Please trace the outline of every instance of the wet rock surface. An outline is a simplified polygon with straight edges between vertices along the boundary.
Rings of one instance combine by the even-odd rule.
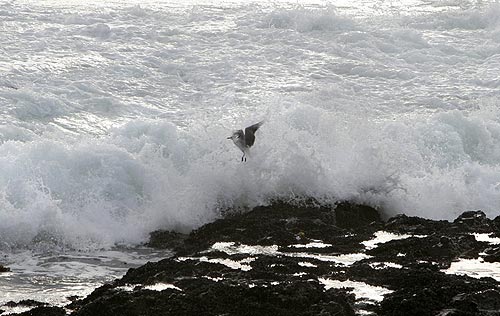
[[[173,248],[176,253],[172,257],[129,270],[124,277],[97,289],[90,295],[67,306],[74,316],[92,315],[340,315],[374,314],[379,315],[500,315],[500,274],[471,277],[466,275],[451,274],[448,269],[456,262],[466,259],[485,264],[498,262],[499,245],[489,241],[500,233],[500,218],[489,219],[480,211],[464,213],[452,222],[431,220],[401,215],[383,221],[376,210],[366,206],[344,203],[329,207],[309,205],[295,206],[284,203],[276,203],[270,206],[256,208],[246,213],[235,214],[208,224],[187,235],[160,231],[152,234],[149,245],[161,248]]]

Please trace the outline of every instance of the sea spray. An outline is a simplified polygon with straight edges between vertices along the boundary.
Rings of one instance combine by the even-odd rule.
[[[355,1],[339,8],[319,1],[303,4],[275,2],[250,5],[234,2],[221,6],[191,3],[133,1],[92,6],[53,1],[2,4],[4,58],[0,58],[0,68],[5,75],[0,81],[0,234],[2,248],[68,247],[78,249],[108,248],[117,244],[136,245],[146,240],[150,231],[162,228],[186,232],[215,219],[229,209],[245,210],[277,199],[295,201],[312,198],[325,204],[348,200],[380,207],[389,216],[399,213],[449,220],[465,210],[482,209],[490,218],[499,214],[500,113],[498,109],[498,4],[427,4],[405,8],[396,3],[367,5]],[[247,163],[241,164],[238,150],[226,139],[234,129],[251,124],[266,119]]]

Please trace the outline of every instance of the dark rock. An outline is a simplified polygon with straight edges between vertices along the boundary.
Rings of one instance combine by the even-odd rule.
[[[376,260],[389,261],[405,265],[413,262],[420,261],[434,262],[441,268],[446,268],[450,266],[451,262],[459,258],[477,258],[482,251],[488,246],[483,242],[477,242],[473,235],[455,235],[445,236],[434,234],[434,235],[423,237],[412,237],[400,240],[393,240],[379,245],[375,248],[366,252],[376,257]]]
[[[3,305],[11,308],[20,306],[29,307],[36,307],[49,305],[46,303],[40,302],[33,300],[30,299],[26,300],[22,300],[18,302],[10,301]]]
[[[176,232],[166,231],[158,230],[160,231],[155,231],[151,233],[149,241],[146,246],[159,249],[172,249],[180,247],[183,243],[187,236],[188,235]]]
[[[469,211],[461,214],[453,223],[461,226],[461,228],[473,232],[493,232],[495,225],[494,227],[493,221],[487,218],[484,212],[480,211]]]
[[[76,300],[71,302],[71,303],[66,306],[69,309],[74,310],[78,310],[81,306],[90,302],[98,299],[103,295],[110,289],[114,288],[114,286],[110,284],[104,284],[103,286],[99,287],[92,292],[91,294],[84,298],[80,300]]]
[[[10,272],[10,269],[9,268],[2,265],[0,265],[0,273],[5,272]]]
[[[179,260],[175,258],[168,258],[155,263],[148,263],[136,269],[129,269],[125,276],[121,280],[117,281],[119,285],[132,284],[153,284],[156,282],[162,282],[171,283],[178,279],[186,277],[191,278],[200,278],[208,275],[213,276],[214,271],[219,273],[213,277],[221,276],[224,273],[231,273],[233,270],[221,264],[216,264],[194,260]]]
[[[443,220],[438,221],[416,217],[411,217],[401,214],[389,219],[385,225],[384,229],[395,232],[425,235],[433,234],[437,232],[444,234],[488,233],[492,233],[498,230],[496,222],[487,218],[483,211],[469,211],[463,213],[452,222],[450,222]]]
[[[477,301],[471,300],[470,297],[463,296],[464,293],[479,293],[491,289],[494,284],[484,280],[474,280],[464,277],[460,277],[453,275],[448,275],[441,272],[426,269],[422,270],[419,269],[411,270],[402,269],[398,271],[391,271],[391,274],[384,277],[386,283],[390,283],[395,292],[387,295],[380,306],[379,312],[384,315],[435,315],[446,310],[449,312],[453,310],[453,315],[475,315],[479,311],[480,305]]]
[[[486,256],[484,257],[484,261],[487,262],[500,262],[500,245],[498,246],[491,247],[485,250]]]
[[[481,311],[496,312],[500,314],[500,290],[497,286],[496,289],[489,289],[484,291],[472,293],[466,295],[469,299],[473,300],[478,306]]]
[[[328,207],[312,205],[293,205],[277,202],[269,206],[256,207],[250,212],[227,217],[205,225],[189,234],[182,246],[175,249],[179,254],[188,254],[206,249],[216,242],[239,242],[245,244],[257,244],[264,245],[302,243],[306,243],[312,240],[320,239],[326,242],[335,241],[335,237],[346,235],[346,230],[338,225],[338,221],[346,226],[357,224],[365,225],[379,218],[375,209],[364,206],[351,205],[344,203],[338,206],[334,211]],[[358,216],[362,219],[354,220]],[[351,219],[347,220],[350,215]]]
[[[442,269],[448,268],[452,261],[462,258],[478,258],[484,251],[493,258],[497,255],[497,247],[475,239],[473,232],[495,232],[497,222],[487,219],[482,212],[466,212],[453,222],[437,221],[402,215],[394,217],[383,223],[377,211],[369,207],[345,203],[330,207],[309,203],[300,206],[277,202],[269,206],[258,207],[246,213],[228,213],[227,217],[205,225],[185,236],[169,232],[152,233],[150,244],[158,247],[175,248],[176,254],[169,258],[129,270],[122,278],[97,289],[90,295],[69,305],[74,316],[91,315],[269,315],[354,315],[362,310],[380,315],[498,315],[499,287],[500,283],[491,278],[478,279],[444,273]],[[326,289],[318,280],[322,278],[341,281],[351,280],[385,288],[394,291],[386,296],[382,302],[356,300],[348,289]],[[362,242],[370,239],[378,229],[418,236],[383,243],[367,251]],[[342,255],[361,252],[371,256],[347,266],[336,260]],[[173,286],[162,291],[149,290],[147,285],[165,283]],[[399,263],[404,268],[384,267],[384,262]],[[227,248],[212,247],[215,243],[231,242]],[[232,250],[247,244],[247,251],[239,252]],[[120,286],[133,286],[132,290],[123,291]]]
[[[411,217],[401,214],[391,218],[385,223],[384,228],[385,230],[399,233],[404,234],[406,233],[420,235],[425,235],[432,234],[438,231],[442,231],[448,228],[450,224],[448,221],[435,221],[427,219],[416,217]]]
[[[374,222],[381,222],[380,214],[377,210],[371,207],[364,205],[360,205],[349,203],[344,202],[339,204],[335,207],[335,225],[342,228],[359,228],[367,225]]]
[[[28,311],[21,313],[15,315],[22,316],[66,316],[66,312],[63,308],[59,307],[55,307],[41,306],[40,307],[36,307]]]
[[[452,260],[457,257],[458,252],[455,246],[451,241],[443,243],[441,243],[441,236],[429,236],[431,237],[419,238],[414,237],[406,239],[390,241],[368,251],[367,254],[375,256],[378,260],[395,262],[401,264],[409,264],[417,261],[440,262],[445,261],[447,266],[450,266]],[[398,256],[401,252],[404,256]]]
[[[456,295],[452,300],[452,304],[455,308],[443,311],[439,315],[487,315],[496,316],[500,315],[500,292],[496,289],[488,289],[488,290],[472,293],[464,293]]]
[[[498,235],[500,235],[500,216],[497,216],[493,221],[495,228],[495,233]]]
[[[67,299],[72,302],[77,301],[80,299],[80,296],[74,295],[70,296],[68,296]]]
[[[458,311],[465,313],[475,314],[479,312],[478,304],[473,300],[469,299],[466,294],[457,294],[452,300],[452,306],[455,307],[455,310]]]
[[[90,315],[94,316],[105,315],[243,315],[316,315],[330,311],[334,311],[339,315],[355,315],[351,305],[354,298],[343,291],[324,291],[323,286],[317,281],[301,281],[286,283],[265,287],[252,287],[245,284],[232,284],[225,282],[216,282],[202,278],[198,279],[185,279],[177,284],[184,290],[165,290],[160,292],[144,290],[131,292],[110,291],[100,298],[85,305],[74,315]]]

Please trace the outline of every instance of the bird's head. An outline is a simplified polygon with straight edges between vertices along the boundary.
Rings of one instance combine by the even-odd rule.
[[[230,136],[226,138],[232,140],[234,141],[232,142],[235,142],[243,136],[241,131],[236,131]]]

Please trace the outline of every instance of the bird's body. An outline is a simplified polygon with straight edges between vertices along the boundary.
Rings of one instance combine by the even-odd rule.
[[[246,155],[250,147],[254,144],[255,140],[255,133],[263,123],[263,121],[259,122],[246,128],[244,133],[241,129],[234,132],[232,136],[228,137],[228,139],[231,139],[238,148],[243,152],[242,161],[246,161]]]

